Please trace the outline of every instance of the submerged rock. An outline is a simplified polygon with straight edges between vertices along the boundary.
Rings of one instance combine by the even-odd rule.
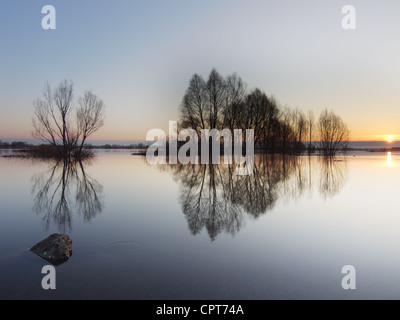
[[[72,240],[68,235],[64,234],[53,234],[46,238],[35,245],[29,250],[31,251],[52,264],[57,266],[67,261],[71,257],[72,253]]]

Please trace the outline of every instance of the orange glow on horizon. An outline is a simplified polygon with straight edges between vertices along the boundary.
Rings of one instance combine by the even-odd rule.
[[[400,140],[400,134],[377,134],[375,135],[366,135],[352,136],[350,141],[383,141],[389,143],[395,142]]]
[[[141,128],[129,129],[119,128],[115,129],[110,126],[106,126],[90,137],[88,141],[124,141],[128,142],[137,141],[144,141],[146,138],[147,128]],[[378,141],[392,144],[400,140],[400,133],[397,134],[389,131],[391,133],[381,134],[352,134],[350,141],[359,142]],[[14,128],[14,130],[5,130],[5,128],[1,128],[0,136],[0,140],[21,140],[21,141],[34,139],[30,133],[30,129],[18,130],[18,128]],[[168,121],[165,126],[160,126],[160,129],[164,130],[165,133],[168,134]],[[158,127],[154,125],[149,127],[149,129]]]
[[[388,135],[386,138],[387,142],[391,143],[393,141],[394,137],[393,135]]]
[[[397,137],[398,139],[398,135],[390,134],[388,135],[386,135],[382,137],[382,140],[384,140],[389,143],[393,143],[391,142],[398,140]]]

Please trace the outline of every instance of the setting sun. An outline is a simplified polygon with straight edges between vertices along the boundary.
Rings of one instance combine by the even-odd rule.
[[[392,135],[388,135],[387,137],[386,135],[386,141],[390,143],[393,141],[393,136]]]

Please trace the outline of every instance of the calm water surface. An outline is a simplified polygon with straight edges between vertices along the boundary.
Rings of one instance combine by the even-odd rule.
[[[362,153],[327,162],[318,157],[291,157],[257,158],[253,177],[238,177],[231,166],[149,166],[144,158],[124,152],[100,152],[91,163],[71,164],[0,157],[0,299],[311,299],[400,298],[400,208],[399,203],[400,181],[400,154]],[[73,256],[57,268],[57,289],[45,291],[41,286],[41,268],[49,263],[32,253],[29,248],[53,233],[66,233],[73,239]],[[343,265],[355,265],[357,290],[342,290]]]

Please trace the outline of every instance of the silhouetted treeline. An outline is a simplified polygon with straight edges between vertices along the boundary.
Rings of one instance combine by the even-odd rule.
[[[143,143],[138,143],[136,144],[125,145],[115,144],[110,144],[96,145],[98,146],[92,145],[86,145],[85,148],[88,149],[147,149],[149,146]]]
[[[54,158],[54,155],[58,153],[56,149],[53,145],[47,144],[34,145],[24,142],[20,141],[10,142],[12,143],[0,141],[0,149],[8,149],[17,150],[21,152],[14,156],[27,157],[31,157],[47,159],[50,158]],[[92,145],[89,144],[85,145],[81,153],[85,158],[90,157],[94,154],[90,150],[103,150],[101,149],[112,150],[122,149],[131,150],[144,150],[150,147],[146,144],[142,143],[138,143],[134,144],[126,145],[114,144]]]
[[[15,141],[10,143],[6,142],[2,142],[2,140],[0,140],[0,148],[7,149],[23,149],[31,147],[32,145],[25,142],[19,141]]]
[[[235,73],[224,78],[213,68],[206,82],[201,75],[194,74],[190,80],[189,85],[182,100],[179,110],[180,118],[179,123],[182,129],[190,128],[196,131],[200,140],[202,129],[228,129],[233,133],[233,129],[242,129],[243,139],[245,134],[245,129],[254,129],[255,149],[268,153],[278,152],[283,153],[297,154],[306,150],[312,152],[317,149],[328,155],[334,154],[346,147],[345,143],[349,138],[349,133],[346,125],[339,117],[326,110],[322,113],[316,127],[313,113],[309,112],[306,114],[298,108],[294,109],[287,107],[282,108],[276,99],[272,96],[268,96],[258,88],[248,91],[245,82]]]

